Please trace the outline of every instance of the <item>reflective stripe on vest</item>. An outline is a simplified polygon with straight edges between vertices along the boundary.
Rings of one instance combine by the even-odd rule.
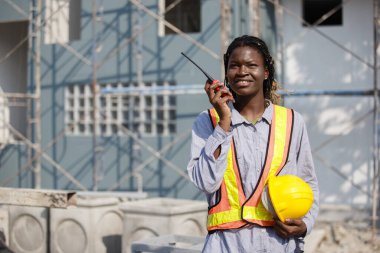
[[[270,226],[274,224],[272,216],[264,207],[261,201],[261,197],[267,178],[271,175],[277,175],[284,166],[287,159],[292,131],[293,123],[293,111],[284,107],[273,105],[273,113],[264,165],[260,178],[256,187],[251,196],[247,199],[244,193],[235,152],[234,140],[232,140],[230,148],[227,155],[227,166],[219,192],[220,200],[213,206],[209,208],[208,217],[208,230],[239,228],[249,223],[253,223],[263,226]],[[210,120],[215,128],[218,123],[219,117],[214,108],[209,109]]]

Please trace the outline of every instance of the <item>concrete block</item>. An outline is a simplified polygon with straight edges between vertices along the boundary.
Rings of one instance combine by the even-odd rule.
[[[131,191],[122,191],[118,192],[112,191],[78,191],[77,194],[80,198],[84,198],[97,197],[95,198],[104,197],[111,197],[118,198],[120,202],[133,201],[137,200],[146,199],[149,195],[145,192]]]
[[[78,196],[77,208],[63,209],[50,209],[50,244],[51,242],[50,252],[55,253],[94,253],[121,252],[121,237],[123,229],[123,216],[118,207],[120,203],[118,199],[110,197],[104,198],[100,198],[95,195],[90,197]]]
[[[139,241],[133,242],[131,249],[132,253],[150,252],[163,253],[201,253],[204,243],[204,237],[200,237],[177,235],[165,235],[163,236],[155,237],[146,239]]]
[[[15,252],[20,253],[44,253],[48,252],[48,244],[47,240],[48,236],[48,231],[47,227],[48,221],[48,209],[44,207],[13,206],[9,206],[9,245],[11,249]]]
[[[9,219],[8,210],[8,206],[1,206],[0,209],[0,231],[4,234],[5,238],[5,243],[8,247],[9,245]]]
[[[129,252],[133,241],[169,234],[196,236],[204,237],[207,232],[206,226],[207,214],[207,203],[202,201],[185,200],[181,199],[159,198],[153,198],[144,200],[124,203],[120,205],[120,209],[124,212],[124,218],[123,222],[124,226],[123,231],[123,252]]]

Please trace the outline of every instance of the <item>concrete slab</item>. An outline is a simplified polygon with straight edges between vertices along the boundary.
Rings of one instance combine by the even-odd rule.
[[[307,253],[315,253],[319,245],[326,235],[326,231],[323,229],[313,229],[311,233],[305,237],[305,245],[304,252]]]
[[[96,253],[117,252],[121,252],[121,237],[123,229],[123,216],[118,207],[120,203],[117,198],[92,196],[87,198],[82,196],[78,196],[78,200],[77,207],[68,209],[50,209],[50,253]]]
[[[207,232],[206,228],[207,210],[207,203],[203,201],[186,200],[182,199],[160,198],[153,198],[144,200],[124,203],[120,205],[120,209],[124,212],[124,221],[123,238],[123,253],[130,253],[132,242],[145,239],[169,234],[173,234],[189,236],[205,236]]]
[[[8,209],[9,219],[9,245],[12,250],[18,253],[44,253],[48,252],[48,209],[44,207],[33,207],[25,206],[9,205]]]

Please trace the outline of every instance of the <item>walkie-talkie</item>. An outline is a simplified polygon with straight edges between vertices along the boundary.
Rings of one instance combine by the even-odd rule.
[[[182,51],[181,54],[185,57],[197,67],[207,78],[207,80],[210,84],[215,80],[207,73],[198,65],[185,54]]]
[[[186,53],[181,52],[181,54],[185,57],[197,67],[206,77],[208,82],[211,84],[216,80],[213,78],[198,65],[185,54]],[[215,91],[219,91],[220,89],[220,87],[216,87],[215,90]],[[226,94],[226,93],[221,95],[223,98]]]

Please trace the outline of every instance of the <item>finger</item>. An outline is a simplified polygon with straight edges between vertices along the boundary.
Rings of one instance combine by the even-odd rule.
[[[278,226],[274,226],[275,231],[279,236],[283,238],[287,238],[288,236],[288,232],[282,228]]]
[[[205,84],[205,88],[208,87],[209,87],[217,81],[218,80],[215,80],[211,82],[208,81],[210,80],[206,80]]]
[[[219,92],[217,92],[213,98],[211,102],[212,104],[216,104],[221,105],[219,106],[225,105],[230,101],[234,102],[235,101],[231,93],[222,94]]]
[[[275,225],[281,228],[285,228],[286,225],[280,220],[277,218],[275,218],[274,221],[275,221]]]
[[[227,94],[221,90],[216,91],[215,88],[213,92],[214,92],[213,100],[216,102],[225,102],[228,100],[226,99],[222,100],[224,101],[218,101],[220,100],[225,97],[226,97]]]
[[[229,90],[223,83],[219,82],[217,83],[216,83],[209,87],[212,89],[214,89],[215,94],[216,93],[220,91],[223,97],[225,93],[226,94],[230,94],[228,93],[232,94]]]
[[[288,226],[280,220],[279,219],[275,219],[274,218],[275,222],[274,228],[277,234],[283,238],[286,238],[290,236],[289,226]]]
[[[285,222],[286,225],[295,226],[299,226],[301,222],[300,220],[290,219],[286,219]]]
[[[214,80],[212,84],[209,86],[208,87],[208,92],[207,92],[209,96],[211,103],[211,100],[219,100],[222,95],[222,93],[220,93],[221,87],[223,87],[223,83],[222,85],[218,80]]]
[[[204,88],[204,89],[206,93],[209,97],[210,101],[212,99],[215,94],[215,93],[212,87],[212,84],[207,81],[206,82]]]
[[[282,237],[287,236],[285,237],[296,236],[300,236],[305,234],[307,230],[307,228],[305,224],[302,220],[303,219],[286,219],[284,223],[280,221],[276,221],[274,227],[277,233]]]
[[[216,87],[215,84],[219,81],[215,80],[211,83],[207,80],[205,84],[204,89],[206,92],[207,93],[208,93],[212,92],[215,88]]]
[[[304,235],[307,231],[307,229],[306,225],[302,219],[288,219],[284,222],[286,222],[288,232],[293,236],[297,235],[298,236]]]
[[[221,88],[221,91],[222,95],[220,96],[224,97],[227,96],[231,96],[233,97],[232,93],[230,91],[227,87],[223,85]]]
[[[210,88],[211,84],[206,81],[205,86],[204,84],[204,89],[207,94],[210,92]]]
[[[230,93],[227,89],[227,91],[221,91],[220,99],[221,98],[226,98],[225,101],[227,102],[231,101],[231,102],[235,103],[235,99],[231,92]]]
[[[224,87],[223,83],[222,83],[218,80],[214,80],[211,84],[210,88],[215,89],[217,91],[221,89],[222,87],[223,85]]]

